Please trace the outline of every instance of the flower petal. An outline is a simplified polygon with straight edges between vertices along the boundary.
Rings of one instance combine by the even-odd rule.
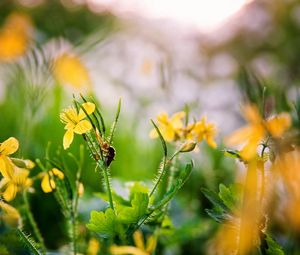
[[[245,105],[242,110],[244,114],[245,119],[249,122],[253,124],[258,124],[262,122],[262,119],[258,109],[256,105]]]
[[[145,250],[145,248],[142,232],[138,230],[134,232],[133,237],[134,242],[137,248],[142,249],[140,250]]]
[[[70,130],[67,130],[63,138],[63,145],[64,149],[70,148],[69,147],[72,142],[74,137],[74,133],[72,129],[68,129]]]
[[[183,119],[185,116],[185,112],[181,111],[182,112],[178,112],[174,114],[173,115],[170,119],[170,122],[174,129],[178,129],[183,127]]]
[[[82,106],[86,112],[89,116],[91,114],[95,111],[95,104],[90,102],[85,102],[87,103],[83,103]],[[81,109],[79,110],[78,119],[79,121],[86,117],[86,115],[84,111],[83,110],[83,109]]]
[[[63,179],[64,177],[64,173],[58,169],[56,168],[52,168],[54,169],[50,170],[53,174],[54,175],[60,179]]]
[[[129,254],[134,255],[148,255],[150,254],[137,248],[132,246],[120,246],[112,245],[110,249],[111,254],[114,255],[125,255]]]
[[[5,156],[0,156],[0,172],[3,176],[4,177],[10,179],[12,179],[13,173],[13,165],[9,158]]]
[[[175,133],[172,127],[168,125],[162,127],[160,127],[160,131],[165,141],[170,142],[174,141],[175,139]]]
[[[282,113],[268,120],[267,121],[266,125],[268,130],[272,135],[273,136],[277,138],[279,137],[290,127],[291,123],[291,119],[290,115],[286,113]]]
[[[3,198],[7,201],[9,202],[10,201],[14,199],[16,195],[17,191],[17,186],[15,184],[11,183],[10,182],[7,186],[6,190],[3,193]]]
[[[154,139],[158,137],[158,133],[157,133],[156,129],[152,129],[149,134],[149,137],[152,139]]]
[[[0,207],[3,213],[1,217],[2,217],[3,221],[12,226],[16,227],[18,224],[21,217],[18,211],[13,207],[8,204],[3,202],[4,201],[0,201]]]
[[[75,126],[74,131],[75,133],[79,134],[83,134],[89,131],[90,129],[91,131],[92,126],[90,122],[87,120],[83,120],[81,121]]]
[[[250,139],[246,145],[243,148],[240,152],[240,156],[245,160],[248,161],[252,159],[256,156],[257,152],[257,148],[258,146],[259,140],[254,139]]]
[[[214,140],[214,136],[212,135],[206,135],[206,141],[208,145],[212,148],[216,148],[217,146],[217,144]]]
[[[50,177],[48,173],[46,174],[45,175],[42,180],[41,185],[42,190],[46,193],[52,192],[53,188],[54,190],[56,186],[54,180],[50,179]]]
[[[10,137],[0,145],[0,154],[4,155],[8,155],[12,154],[18,150],[19,144],[18,140],[16,138],[12,137]]]
[[[225,144],[230,145],[234,145],[241,144],[247,141],[253,132],[253,127],[251,126],[246,126],[237,130],[232,134],[229,136],[225,138]]]
[[[152,254],[155,250],[157,242],[157,238],[153,235],[151,235],[147,240],[146,248],[146,252],[149,252],[147,253]]]

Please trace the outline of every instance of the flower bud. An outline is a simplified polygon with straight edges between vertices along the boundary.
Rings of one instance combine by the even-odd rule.
[[[192,141],[188,141],[182,145],[180,151],[180,152],[184,153],[185,152],[189,152],[194,150],[197,144],[196,142]]]

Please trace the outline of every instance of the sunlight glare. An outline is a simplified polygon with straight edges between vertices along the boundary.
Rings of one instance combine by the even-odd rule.
[[[185,25],[190,25],[195,26],[204,31],[214,29],[218,27],[227,19],[243,7],[250,0],[89,0],[95,4],[97,1],[100,5],[104,5],[120,14],[129,13],[137,14],[148,18],[165,19],[170,19]]]

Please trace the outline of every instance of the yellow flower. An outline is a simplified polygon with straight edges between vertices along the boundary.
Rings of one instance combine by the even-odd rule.
[[[6,20],[4,25],[0,32],[0,60],[5,61],[12,61],[23,55],[26,51],[28,49],[31,37],[32,24],[30,19],[27,15],[18,13],[14,13],[9,15]]]
[[[89,74],[87,69],[84,65],[79,58],[79,57],[74,54],[68,53],[63,53],[54,60],[54,62],[53,67],[54,65],[53,73],[58,82],[62,84],[70,85],[76,89],[80,89],[86,87],[91,87],[91,82]]]
[[[154,251],[156,247],[157,240],[155,236],[151,235],[147,240],[146,246],[143,239],[142,232],[138,230],[133,235],[133,239],[136,246],[137,247],[131,246],[119,246],[113,245],[110,249],[111,254],[114,255],[123,255],[127,254],[134,255],[151,255]]]
[[[3,219],[4,222],[13,227],[15,227],[19,225],[21,218],[20,214],[19,213],[15,208],[4,202],[0,200],[0,206],[1,210],[0,217],[0,223]]]
[[[12,178],[13,172],[13,165],[9,157],[8,156],[14,153],[18,150],[19,144],[19,143],[17,139],[13,137],[10,137],[2,143],[0,145],[0,172],[3,176],[8,178]]]
[[[299,147],[294,150],[289,152],[279,154],[276,158],[276,160],[273,166],[273,171],[278,174],[279,180],[283,184],[285,197],[284,195],[281,199],[284,199],[281,204],[283,204],[283,213],[282,217],[283,217],[285,223],[289,223],[292,228],[299,230],[300,228],[300,191],[299,187],[300,181],[300,175],[299,171],[300,165],[300,149]]]
[[[46,193],[52,192],[56,187],[56,186],[55,182],[54,177],[56,177],[62,180],[64,177],[64,176],[63,172],[62,172],[56,168],[54,168],[52,169],[46,173],[45,172],[41,182],[41,186],[42,190]]]
[[[279,138],[289,128],[291,124],[291,119],[290,115],[286,113],[282,113],[272,118],[265,120],[261,117],[257,108],[255,105],[246,105],[243,109],[244,115],[249,124],[248,125],[237,130],[232,135],[227,138],[225,142],[230,145],[245,144],[240,153],[241,157],[245,160],[249,160],[256,156],[258,144],[269,134],[275,138]]]
[[[15,166],[13,170],[13,174],[11,176],[7,175],[4,175],[4,178],[1,179],[0,184],[0,189],[3,197],[6,201],[10,201],[14,199],[18,191],[22,191],[22,190],[31,186],[32,184],[32,180],[28,177],[30,172],[26,169],[19,168]]]
[[[100,245],[99,241],[95,238],[91,238],[89,241],[88,245],[87,254],[88,255],[97,255],[100,249]]]
[[[217,130],[214,124],[212,123],[208,123],[207,124],[206,119],[205,115],[202,119],[194,124],[190,124],[194,126],[191,129],[190,134],[188,134],[188,137],[192,138],[190,139],[194,139],[198,142],[202,142],[202,140],[205,140],[210,147],[215,148],[218,146],[214,140],[214,138],[217,132]]]
[[[71,107],[72,108],[65,109],[60,115],[61,122],[65,124],[65,126],[66,132],[63,139],[63,145],[64,149],[70,148],[69,147],[72,142],[74,137],[74,133],[79,134],[83,134],[91,130],[92,126],[90,122],[86,120],[83,119],[87,116],[86,115],[82,109],[79,110],[79,114],[75,108]],[[95,105],[93,103],[87,102],[88,103],[83,103],[82,106],[88,114],[89,114],[93,113],[95,109]]]
[[[163,112],[157,116],[158,126],[159,129],[164,139],[168,142],[176,141],[181,139],[183,134],[183,129],[184,125],[183,120],[185,116],[185,112],[178,112],[173,115],[169,118],[167,113]],[[157,131],[154,128],[150,133],[150,137],[153,139],[158,137]]]

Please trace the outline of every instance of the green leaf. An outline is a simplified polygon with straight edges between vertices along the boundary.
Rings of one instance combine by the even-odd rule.
[[[32,254],[37,255],[39,255],[44,254],[36,247],[38,246],[35,242],[30,236],[31,235],[27,235],[23,230],[18,228],[17,230],[16,228],[17,233],[19,236],[21,241],[24,245],[24,246],[28,248]]]
[[[226,206],[232,211],[234,211],[239,208],[241,201],[241,187],[238,185],[231,185],[228,187],[221,183],[219,186],[219,196]]]
[[[238,150],[236,150],[224,149],[223,151],[224,155],[232,158],[241,159],[241,157]]]
[[[219,208],[216,208],[216,207],[212,209],[205,209],[206,213],[217,222],[220,223],[222,223],[227,222],[232,220],[232,218],[229,214],[225,213],[224,212],[224,211]]]
[[[117,205],[118,213],[118,220],[122,223],[129,224],[138,222],[147,212],[149,201],[149,197],[147,193],[137,192],[138,193],[134,193],[133,198],[131,201],[131,206],[123,206]]]
[[[91,213],[91,217],[89,223],[86,225],[88,229],[93,231],[97,233],[100,236],[104,238],[109,238],[114,236],[118,231],[118,227],[117,218],[114,212],[111,208],[109,208],[104,212],[92,211]]]
[[[282,248],[271,236],[267,234],[267,238],[266,239],[268,247],[267,251],[267,255],[283,255],[285,254]]]
[[[137,181],[133,183],[130,187],[130,200],[132,200],[134,194],[137,193],[141,192],[142,193],[148,193],[149,191],[149,187],[144,184],[145,183],[139,182],[137,182]]]
[[[179,176],[179,178],[181,181],[181,186],[178,188],[181,188],[185,183],[188,179],[192,171],[193,167],[193,161],[191,161],[191,162],[187,164],[185,168],[181,169]]]
[[[153,211],[157,210],[161,208],[167,204],[177,193],[188,179],[191,173],[193,167],[193,163],[192,162],[188,164],[187,164],[185,168],[181,170],[176,182],[172,185],[170,189],[157,204],[156,204],[150,209]]]
[[[6,247],[2,244],[0,244],[0,254],[5,255],[9,255],[9,252]]]
[[[213,205],[222,209],[227,213],[231,212],[230,211],[230,210],[220,198],[216,193],[205,188],[202,188],[201,190],[204,195]]]

